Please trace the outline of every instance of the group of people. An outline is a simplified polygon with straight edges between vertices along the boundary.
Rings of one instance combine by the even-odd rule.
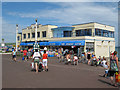
[[[47,71],[46,72],[48,71],[48,67],[47,62],[48,64],[47,59],[48,61],[48,55],[46,54],[46,50],[44,50],[44,53],[42,57],[40,53],[37,49],[36,49],[33,55],[33,61],[35,65],[36,73],[38,73],[38,70],[40,62],[42,62],[43,67],[43,71]]]
[[[19,51],[23,53],[23,55],[22,59],[25,61],[30,60],[28,59],[32,59],[32,62],[34,62],[34,66],[35,66],[36,73],[38,73],[38,70],[40,62],[42,63],[43,71],[48,71],[48,67],[47,62],[48,64],[47,59],[48,61],[48,55],[46,54],[46,50],[44,50],[44,53],[41,53],[38,49],[32,50],[34,49],[27,49],[29,50],[26,49]],[[12,53],[13,62],[14,60],[16,62],[17,61],[16,58],[17,53],[15,48]]]
[[[118,62],[117,51],[115,51],[112,53],[111,51],[110,56],[108,59],[111,61],[108,61],[103,55],[103,57],[102,59],[100,55],[99,58],[96,58],[96,54],[95,56],[92,52],[92,55],[89,51],[87,54],[85,52],[83,56],[85,57],[88,62],[87,64],[90,65],[92,65],[93,60],[94,61],[96,66],[102,66],[103,67],[105,71],[103,77],[108,77],[106,78],[110,77],[111,83],[113,86],[117,86],[118,84],[117,80],[115,79],[115,84],[114,82],[114,78],[117,78],[116,77],[116,72],[118,75],[119,71],[119,67]]]
[[[55,52],[58,52],[58,58],[60,62],[62,61],[66,62],[64,63],[68,65],[69,64],[79,65],[78,64],[78,57],[76,53],[75,55],[73,50],[71,50],[69,51],[68,49],[64,50],[64,51],[60,49],[57,49],[59,50]]]
[[[88,65],[93,65],[93,61],[94,63],[94,65],[98,66],[102,66],[103,67],[105,71],[103,77],[108,77],[106,78],[110,77],[111,83],[113,86],[117,86],[117,82],[118,83],[116,79],[115,80],[115,84],[114,81],[114,77],[116,77],[116,72],[118,74],[120,71],[119,70],[118,59],[117,55],[117,51],[115,51],[112,53],[111,51],[110,58],[107,58],[111,60],[110,61],[109,63],[105,56],[101,57],[100,55],[98,59],[95,54],[92,53],[92,55],[90,52],[86,53],[82,53],[81,56],[82,57],[76,56],[78,55],[73,53],[75,52],[71,51],[67,51],[69,50],[63,52],[63,53],[60,54],[60,52],[58,49],[58,57],[60,60],[62,56],[63,57],[65,57],[61,59],[67,59],[66,60],[67,62],[66,63],[68,64],[72,62],[78,64],[78,61],[82,58],[84,58],[85,62],[86,60]]]
[[[114,78],[116,75],[116,73],[119,73],[119,67],[118,62],[117,51],[114,51],[114,52],[110,54],[110,61],[109,63],[103,55],[103,57],[99,56],[99,58],[95,57],[97,56],[92,53],[92,55],[90,52],[86,53],[82,53],[80,58],[77,54],[74,54],[74,51],[70,51],[68,50],[62,51],[61,49],[57,49],[59,50],[55,52],[58,52],[57,56],[59,60],[65,60],[65,64],[70,64],[68,63],[74,62],[72,63],[78,65],[78,61],[82,58],[84,58],[87,62],[88,65],[91,65],[92,62],[95,61],[95,65],[98,66],[98,65],[103,67],[105,70],[103,77],[110,77],[112,85],[117,86],[117,82],[116,79],[114,84]],[[48,71],[48,64],[47,66],[48,60],[47,62],[48,58],[48,54],[47,56],[46,51],[45,49],[43,54],[41,54],[36,48],[36,50],[32,52],[30,51],[32,51],[30,48],[30,50],[26,51],[28,50],[23,50],[23,55],[26,61],[27,56],[29,58],[31,58],[31,55],[33,59],[32,63],[33,61],[35,65],[36,74],[37,72],[38,74],[39,62],[42,62],[43,67],[43,71]],[[13,59],[15,62],[16,60],[16,50],[14,49],[13,53],[12,51]],[[30,55],[28,52],[31,52],[31,53]]]

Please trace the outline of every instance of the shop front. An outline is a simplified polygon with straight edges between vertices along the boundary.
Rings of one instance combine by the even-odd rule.
[[[56,41],[42,42],[38,42],[39,46],[40,44],[40,49],[44,49],[42,48],[47,47],[49,49],[55,50],[56,49],[63,48],[63,50],[68,49],[68,50],[72,50],[76,53],[78,53],[78,49],[82,51],[79,52],[84,52],[85,40],[75,40],[77,41],[73,40],[71,41]],[[35,42],[24,43],[23,41],[20,45],[23,47],[28,47],[29,48],[33,47],[34,43]]]

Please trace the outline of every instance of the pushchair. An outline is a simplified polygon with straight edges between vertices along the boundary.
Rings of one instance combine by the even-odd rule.
[[[40,73],[43,69],[43,65],[42,62],[39,62],[38,70]],[[32,69],[31,70],[31,71],[35,71],[35,65],[33,61],[30,65]]]

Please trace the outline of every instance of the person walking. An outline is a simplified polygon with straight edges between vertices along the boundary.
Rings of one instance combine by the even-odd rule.
[[[14,49],[12,53],[13,61],[17,62],[16,61],[16,50]]]
[[[40,52],[39,54],[38,49],[35,49],[35,51],[33,55],[33,59],[35,64],[36,72],[37,74],[38,72],[38,70],[40,58]]]
[[[74,54],[73,60],[74,66],[75,64],[78,65],[78,59],[77,54]]]
[[[25,61],[27,61],[27,52],[26,48],[23,52],[23,56]]]
[[[87,54],[88,64],[89,66],[91,58],[91,55],[90,50]]]
[[[117,74],[119,70],[118,61],[118,57],[115,55],[117,55],[117,51],[114,51],[113,55],[111,55],[110,60],[110,74],[111,84],[115,86],[117,86],[117,83],[115,79],[115,85],[114,82],[114,76],[117,71]]]
[[[29,48],[27,54],[29,60],[31,57],[31,50]]]
[[[71,58],[70,51],[69,51],[66,56],[66,60],[68,60],[64,63],[68,64],[71,63]]]
[[[92,64],[97,66],[97,60],[96,55],[93,55],[92,60]]]
[[[103,68],[106,64],[105,63],[107,62],[105,57],[103,57],[103,59],[101,63],[101,64]]]
[[[107,77],[108,75],[109,68],[108,67],[108,63],[106,62],[104,66],[103,66],[105,71],[105,75],[104,73],[103,77]]]
[[[46,71],[47,73],[48,69],[47,61],[48,59],[48,55],[46,54],[46,50],[44,50],[43,59],[42,57],[43,63],[43,71]]]

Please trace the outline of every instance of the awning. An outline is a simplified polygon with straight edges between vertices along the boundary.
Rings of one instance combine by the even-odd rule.
[[[61,43],[61,46],[84,46],[85,44],[85,40],[80,40],[76,41],[63,41],[59,42]]]
[[[39,42],[39,45],[42,46],[84,46],[85,44],[85,40],[77,40],[75,41],[57,41],[43,42]],[[31,46],[35,43],[33,42],[29,42],[31,43],[22,43],[19,45],[24,46]]]
[[[23,42],[19,44],[22,46],[34,46],[32,45],[36,42],[31,42],[27,43]]]
[[[26,46],[28,44],[23,42],[19,44],[22,46]]]
[[[85,44],[85,40],[80,40],[76,41],[55,41],[45,42],[41,42],[39,43],[41,47],[42,46],[84,46]]]
[[[40,42],[39,45],[42,46],[48,46],[48,42]]]

